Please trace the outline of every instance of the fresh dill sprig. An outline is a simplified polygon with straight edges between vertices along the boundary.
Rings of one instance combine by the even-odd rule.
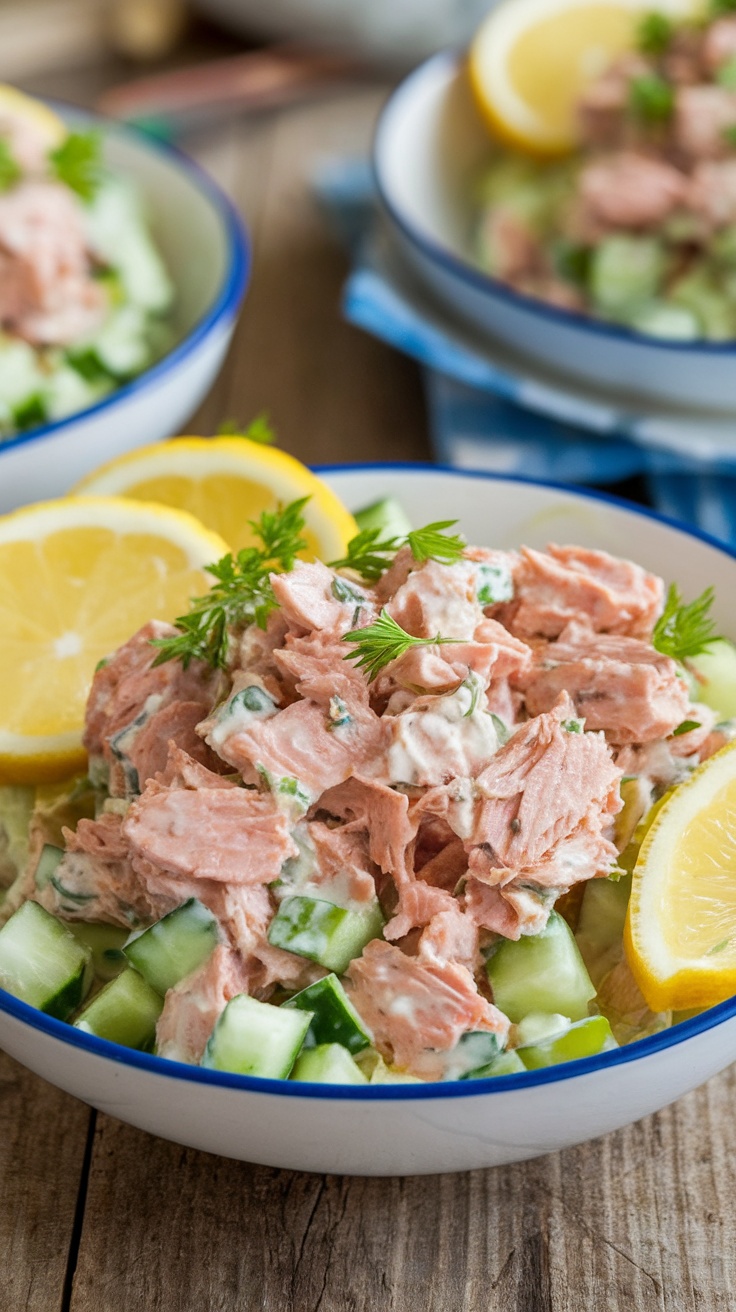
[[[173,659],[181,660],[185,670],[193,659],[201,660],[216,668],[225,668],[227,664],[230,628],[256,623],[264,629],[270,613],[278,606],[270,580],[270,573],[291,570],[297,556],[307,545],[301,534],[305,521],[302,513],[308,498],[305,497],[273,512],[264,511],[257,521],[249,522],[260,545],[247,547],[234,554],[230,553],[206,568],[216,582],[208,594],[192,600],[189,613],[174,621],[178,633],[173,637],[151,640],[159,650],[154,666]]]
[[[361,531],[349,541],[346,554],[343,558],[329,562],[330,568],[337,569],[347,568],[353,570],[367,581],[378,581],[390,566],[394,557],[406,539],[401,537],[396,537],[381,539],[381,528],[369,528]]]
[[[461,559],[466,545],[464,540],[459,534],[447,535],[444,530],[454,527],[458,520],[435,521],[407,534],[406,540],[416,561],[422,563],[430,559],[445,564],[452,564]]]
[[[0,193],[8,190],[20,179],[22,171],[11,151],[9,142],[4,138],[0,138]]]
[[[676,660],[683,661],[696,656],[706,650],[719,636],[715,631],[715,622],[709,614],[714,598],[714,591],[712,587],[707,588],[697,599],[684,605],[680,591],[676,584],[671,584],[668,591],[663,612],[653,629],[652,644],[657,651]]]
[[[93,198],[100,184],[102,175],[101,140],[99,132],[93,131],[85,133],[72,133],[67,136],[60,146],[49,152],[48,158],[55,177],[73,190],[84,200],[88,201]]]
[[[383,668],[403,655],[412,647],[447,644],[461,641],[457,639],[444,637],[439,634],[431,638],[418,638],[406,632],[383,608],[377,620],[370,625],[349,631],[341,640],[355,645],[355,650],[345,655],[344,660],[355,660],[357,667],[366,670],[369,681],[373,680]]]
[[[405,545],[409,546],[415,560],[420,564],[430,559],[449,565],[461,559],[466,544],[460,535],[449,535],[443,531],[456,525],[456,520],[434,522],[403,536],[381,539],[381,528],[364,529],[349,541],[346,556],[329,564],[332,569],[352,569],[367,581],[377,581],[387,571],[400,548]]]
[[[244,438],[262,445],[270,445],[274,443],[276,435],[266,411],[260,413],[245,427],[239,422],[232,418],[224,420],[219,426],[216,432],[216,436],[231,436]]]

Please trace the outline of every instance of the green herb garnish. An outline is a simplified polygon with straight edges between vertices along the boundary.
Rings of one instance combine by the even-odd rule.
[[[638,26],[637,35],[637,47],[643,54],[656,55],[664,53],[669,46],[674,34],[674,23],[665,15],[656,11],[645,14]]]
[[[383,608],[378,618],[374,623],[363,628],[355,629],[345,634],[341,640],[355,645],[355,650],[345,655],[344,660],[355,660],[358,668],[366,669],[369,681],[373,680],[383,668],[406,653],[410,648],[424,646],[454,643],[461,640],[437,635],[431,638],[418,638],[406,632]]]
[[[387,571],[400,548],[405,545],[409,546],[415,560],[420,564],[431,559],[443,564],[453,564],[462,558],[465,543],[461,535],[449,535],[444,530],[453,527],[457,520],[433,522],[404,536],[381,539],[381,529],[375,528],[362,530],[349,542],[346,557],[328,563],[333,569],[350,568],[367,580],[376,581]]]
[[[657,651],[676,660],[683,661],[696,656],[705,650],[720,637],[715,631],[715,622],[708,613],[714,601],[714,589],[710,587],[691,603],[683,604],[681,594],[676,584],[671,584],[668,591],[663,612],[653,629],[652,644]]]
[[[209,593],[192,600],[189,613],[176,619],[174,623],[179,632],[174,637],[152,640],[159,650],[154,666],[173,659],[181,660],[185,670],[193,659],[201,660],[216,668],[225,668],[227,663],[230,627],[256,623],[265,628],[269,614],[278,606],[270,580],[270,573],[291,570],[298,553],[308,545],[301,535],[305,522],[302,512],[308,498],[303,498],[273,512],[264,511],[258,520],[248,522],[262,545],[244,548],[235,555],[229,554],[206,568],[216,581]]]
[[[722,135],[727,145],[733,149],[736,149],[736,124],[732,124],[723,129]]]
[[[632,79],[629,85],[629,104],[632,114],[644,123],[657,124],[667,121],[673,112],[675,99],[674,90],[668,81],[657,73],[646,73]]]
[[[718,84],[728,90],[736,90],[736,58],[732,57],[719,67],[715,75],[715,79]]]
[[[57,179],[73,190],[84,200],[88,201],[92,199],[98,190],[102,177],[101,138],[99,132],[92,131],[87,133],[71,133],[60,146],[49,152],[48,158],[53,172]]]
[[[21,178],[22,170],[12,154],[9,143],[6,139],[0,137],[0,192],[6,192]]]
[[[245,427],[235,419],[226,419],[219,426],[216,432],[216,436],[230,436],[241,437],[265,446],[275,443],[275,432],[271,425],[267,412],[261,412]]]
[[[691,720],[685,720],[673,730],[671,737],[680,736],[693,730],[701,727],[701,723]]]

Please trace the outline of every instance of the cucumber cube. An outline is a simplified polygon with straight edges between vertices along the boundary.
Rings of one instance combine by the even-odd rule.
[[[129,936],[129,930],[107,923],[69,922],[68,927],[78,942],[90,949],[95,978],[105,982],[112,980],[126,967],[127,963],[122,948]]]
[[[349,910],[325,901],[303,896],[295,896],[283,900],[267,931],[270,944],[311,960],[338,974],[342,974],[353,959],[359,956],[366,944],[381,934],[385,922],[377,899],[363,910]]]
[[[49,883],[64,855],[64,849],[51,844],[44,844],[41,850],[34,877],[36,888],[40,891]]]
[[[67,927],[34,901],[28,901],[19,908],[0,931],[0,986],[17,998],[59,1019],[65,1020],[83,1002],[92,980],[91,951],[79,943]]]
[[[604,1017],[599,1015],[586,1018],[570,1025],[568,1029],[539,1042],[515,1050],[527,1070],[534,1070],[589,1056],[593,1056],[618,1046],[614,1038],[608,1020]]]
[[[75,1020],[75,1028],[133,1049],[149,1049],[153,1044],[157,1022],[163,1008],[163,998],[131,967],[126,967],[117,977],[105,985]]]
[[[501,1053],[485,1066],[479,1068],[471,1072],[467,1078],[473,1079],[493,1077],[524,1072],[527,1069],[516,1051],[508,1050]]]
[[[378,529],[382,539],[394,537],[404,537],[412,530],[412,525],[400,504],[393,497],[387,497],[379,500],[362,509],[355,512],[354,517],[361,531]]]
[[[502,1044],[497,1034],[487,1031],[471,1031],[462,1035],[455,1047],[448,1057],[445,1079],[470,1079],[476,1070],[487,1065],[501,1052]]]
[[[255,1000],[242,993],[231,1000],[221,1014],[208,1041],[201,1064],[206,1068],[271,1078],[286,1078],[290,1073],[310,1025],[311,1014],[297,1009],[288,1010]]]
[[[531,1011],[558,1012],[572,1020],[579,1020],[588,1015],[588,1003],[596,994],[570,928],[561,916],[553,911],[544,930],[538,935],[521,937],[518,941],[503,940],[486,963],[487,975],[493,991],[494,1002],[515,1024]]]
[[[421,1078],[388,1066],[380,1059],[372,1073],[369,1081],[372,1085],[377,1084],[419,1084],[426,1083]]]
[[[704,679],[704,683],[697,683],[694,695],[695,700],[703,702],[715,710],[722,719],[736,718],[736,647],[725,639],[718,639],[710,644],[707,649],[689,661],[696,673]]]
[[[368,1084],[367,1079],[345,1047],[336,1043],[328,1043],[319,1045],[302,1052],[297,1059],[290,1079],[302,1082],[337,1084]]]
[[[317,981],[283,1003],[283,1007],[300,1009],[312,1013],[312,1019],[304,1041],[305,1049],[327,1044],[339,1044],[351,1054],[360,1052],[370,1046],[371,1039],[336,975],[332,974]]]
[[[213,913],[195,898],[191,898],[140,934],[129,939],[123,950],[128,961],[162,997],[171,988],[201,965],[211,953],[220,940],[218,923]]]

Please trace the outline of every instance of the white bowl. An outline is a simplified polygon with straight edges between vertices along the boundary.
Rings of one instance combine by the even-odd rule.
[[[446,52],[432,58],[412,73],[393,94],[383,111],[375,137],[373,159],[379,195],[408,261],[446,307],[493,338],[574,379],[615,390],[621,397],[717,410],[736,410],[736,342],[667,342],[549,305],[514,291],[482,271],[472,254],[474,229],[477,223],[473,182],[491,155],[490,138],[472,102],[463,65],[455,54]]]
[[[232,204],[211,179],[182,153],[137,130],[64,108],[61,115],[77,128],[100,127],[104,135],[104,156],[111,169],[132,179],[145,200],[154,237],[175,285],[175,345],[160,361],[92,407],[0,443],[0,513],[29,502],[59,495],[95,466],[137,446],[160,440],[178,431],[207,393],[218,372],[232,335],[249,272],[249,249],[243,225]]]
[[[607,1054],[536,1072],[469,1082],[373,1087],[310,1085],[216,1073],[134,1052],[86,1035],[0,992],[0,1046],[39,1075],[85,1101],[129,1123],[188,1146],[267,1165],[340,1174],[393,1175],[444,1172],[491,1166],[551,1152],[610,1131],[660,1109],[727,1066],[736,1056],[736,998],[666,1031]],[[417,466],[334,467],[325,471],[328,482],[353,509],[384,495],[396,495],[416,524],[457,514],[471,541],[507,547],[524,542],[543,547],[549,538],[603,548],[630,556],[669,579],[676,578],[688,599],[711,583],[716,589],[715,617],[724,632],[733,631],[730,600],[736,587],[736,555],[709,539],[608,497],[531,482]]]

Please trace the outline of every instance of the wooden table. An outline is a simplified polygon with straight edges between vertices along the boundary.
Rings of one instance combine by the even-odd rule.
[[[320,1178],[222,1160],[158,1140],[91,1110],[0,1056],[0,1312],[497,1312],[732,1312],[736,1307],[734,1167],[736,1160],[736,1073],[729,1071],[657,1116],[583,1147],[520,1165],[454,1176],[375,1180]],[[338,297],[347,265],[310,198],[309,177],[319,156],[364,150],[384,89],[365,85],[331,93],[303,108],[232,124],[192,141],[192,150],[237,199],[253,234],[256,267],[236,339],[224,373],[191,428],[210,433],[225,415],[246,419],[265,408],[271,413],[284,446],[307,461],[429,458],[419,377],[413,366],[340,320]],[[99,70],[34,87],[74,98],[91,97],[111,73]]]

